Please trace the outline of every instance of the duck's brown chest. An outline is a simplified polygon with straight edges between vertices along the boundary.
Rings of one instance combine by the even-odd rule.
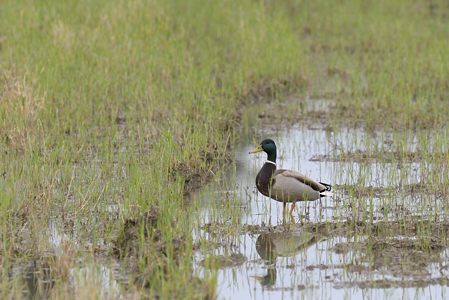
[[[270,191],[272,184],[272,177],[274,173],[276,170],[276,165],[266,162],[260,170],[256,177],[256,186],[259,192],[266,196],[270,197]]]

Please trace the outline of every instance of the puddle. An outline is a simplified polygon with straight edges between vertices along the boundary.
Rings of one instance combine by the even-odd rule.
[[[341,153],[380,153],[385,150],[396,155],[399,148],[403,153],[418,153],[421,145],[416,133],[402,138],[402,145],[395,145],[395,134],[371,135],[357,129],[344,129],[337,133],[310,126],[280,131],[271,130],[260,133],[261,138],[274,138],[278,147],[278,167],[297,170],[314,179],[333,184],[333,195],[314,202],[297,203],[294,223],[282,225],[282,204],[264,197],[255,188],[255,176],[266,159],[265,154],[251,156],[247,153],[260,141],[246,142],[235,148],[235,166],[195,196],[202,204],[202,210],[197,214],[202,229],[194,232],[194,239],[203,246],[195,254],[195,271],[200,275],[209,272],[208,261],[217,267],[218,299],[302,299],[318,298],[322,299],[371,298],[379,299],[396,298],[444,297],[448,291],[447,250],[447,206],[444,196],[425,184],[427,165],[412,155],[404,155],[402,160],[350,159],[316,159],[321,158],[336,158]],[[232,257],[239,257],[237,264]]]
[[[106,259],[85,259],[75,255],[74,249],[77,245],[74,238],[68,235],[60,229],[64,227],[56,219],[51,218],[49,223],[48,232],[50,250],[44,255],[37,258],[30,259],[27,263],[14,265],[12,275],[21,278],[24,284],[24,288],[22,291],[22,296],[27,299],[44,299],[51,298],[53,288],[56,282],[62,278],[68,282],[67,289],[67,293],[77,295],[77,298],[89,298],[95,295],[104,299],[112,299],[121,298],[122,295],[119,282],[126,282],[123,278],[118,279],[120,275],[118,270],[119,266],[117,262]]]
[[[194,240],[193,284],[203,287],[200,277],[216,271],[218,299],[309,298],[340,299],[353,297],[376,298],[431,298],[445,296],[449,284],[448,243],[449,224],[446,186],[433,186],[426,181],[433,164],[424,151],[418,133],[405,134],[398,139],[395,133],[373,135],[358,129],[344,129],[335,133],[320,124],[278,131],[273,127],[262,132],[258,140],[244,142],[234,148],[235,163],[200,192],[192,196],[196,207],[202,207],[197,212],[198,228],[193,232]],[[155,225],[159,214],[156,207],[152,207],[139,219],[127,220],[114,246],[116,256],[110,258],[99,249],[98,255],[79,255],[81,246],[75,232],[66,229],[58,217],[50,219],[48,230],[49,253],[38,259],[32,259],[13,269],[13,275],[22,278],[25,298],[49,298],[60,277],[67,283],[67,290],[76,294],[108,299],[131,297],[126,288],[134,284],[127,276],[127,270],[136,271],[135,262],[126,258],[136,250],[137,236],[142,233],[137,225],[142,222],[146,225],[143,233],[158,251],[165,252],[165,244]],[[333,194],[314,202],[299,202],[294,213],[295,219],[282,224],[282,203],[265,198],[255,189],[255,176],[266,159],[265,154],[252,156],[247,153],[263,138],[272,137],[278,144],[278,167],[297,170],[314,179],[333,184]],[[119,204],[112,203],[104,209],[113,216],[123,209]],[[182,240],[173,239],[174,251],[182,251]],[[434,153],[444,153],[445,147],[439,147]],[[381,153],[389,153],[388,159],[382,159]],[[146,282],[136,277],[142,287]],[[437,154],[438,160],[442,161],[443,154]],[[447,169],[447,165],[440,165],[440,170]]]

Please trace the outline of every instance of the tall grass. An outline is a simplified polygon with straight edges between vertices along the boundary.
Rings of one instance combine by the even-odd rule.
[[[50,218],[59,220],[75,242],[75,255],[107,249],[121,224],[115,217],[117,207],[119,221],[139,215],[154,205],[161,211],[157,226],[167,246],[167,264],[157,248],[142,237],[138,274],[147,274],[151,292],[166,298],[170,295],[191,299],[200,294],[198,286],[191,286],[191,249],[192,213],[183,202],[185,178],[197,174],[201,177],[210,167],[204,156],[212,155],[211,159],[218,160],[223,156],[237,116],[237,106],[256,84],[270,86],[281,79],[291,79],[297,74],[301,57],[295,51],[300,45],[282,12],[270,14],[262,1],[76,1],[64,2],[4,1],[0,12],[2,77],[0,111],[1,154],[4,167],[1,187],[2,241],[2,288],[13,285],[7,276],[13,261],[25,251],[33,258],[51,250],[47,229]],[[171,242],[180,237],[186,245],[182,254],[172,253]],[[61,277],[55,279],[62,289],[53,289],[65,295],[66,281]],[[21,243],[22,231],[29,232],[31,242]]]

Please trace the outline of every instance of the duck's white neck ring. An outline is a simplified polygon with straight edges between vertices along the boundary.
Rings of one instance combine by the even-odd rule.
[[[270,163],[276,166],[276,163],[268,160],[267,159],[266,163]]]

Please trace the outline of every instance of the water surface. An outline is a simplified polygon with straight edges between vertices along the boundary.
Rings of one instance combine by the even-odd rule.
[[[257,192],[254,181],[258,171],[266,159],[265,153],[253,157],[247,154],[256,144],[255,142],[242,142],[235,150],[235,164],[196,196],[202,203],[202,210],[197,214],[204,229],[194,232],[195,240],[210,242],[210,248],[197,252],[195,258],[196,273],[202,274],[209,269],[203,267],[205,258],[220,255],[224,257],[237,254],[243,255],[247,260],[218,269],[218,295],[220,299],[345,299],[354,298],[389,299],[444,298],[448,290],[439,280],[448,275],[441,269],[441,261],[446,261],[448,252],[443,248],[436,251],[437,262],[432,261],[422,267],[425,272],[397,272],[388,264],[373,267],[363,251],[341,250],[345,244],[362,245],[367,243],[367,236],[357,235],[321,236],[302,229],[301,225],[282,226],[282,204],[268,199]],[[429,216],[440,208],[427,205],[430,200],[438,204],[437,196],[429,196],[388,193],[354,197],[345,186],[379,188],[391,187],[394,192],[400,187],[417,184],[422,180],[420,162],[408,162],[404,163],[371,161],[363,162],[310,160],[317,155],[337,153],[342,150],[356,152],[382,147],[387,152],[391,146],[392,135],[370,135],[361,130],[353,129],[344,129],[337,133],[318,128],[294,127],[280,132],[267,130],[260,132],[261,138],[274,138],[278,147],[278,167],[297,170],[310,177],[334,185],[333,195],[323,198],[319,201],[298,203],[294,223],[311,224],[326,222],[343,222],[349,219],[376,221],[397,221],[406,216]],[[415,135],[410,135],[406,145],[407,151],[416,151],[418,142]],[[393,241],[403,238],[406,242],[415,237],[393,236]],[[241,230],[247,225],[257,226],[258,230]],[[371,252],[372,260],[379,260],[379,255]]]

